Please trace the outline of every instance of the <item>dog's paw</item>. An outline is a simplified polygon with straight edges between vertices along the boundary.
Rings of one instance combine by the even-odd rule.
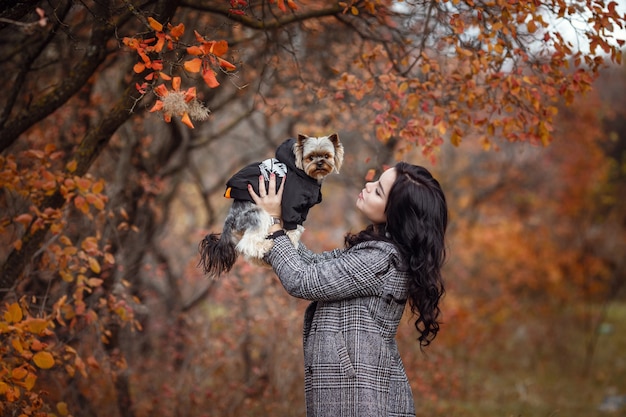
[[[302,225],[298,225],[296,229],[286,231],[286,233],[293,245],[296,249],[298,248],[300,239],[305,229]]]

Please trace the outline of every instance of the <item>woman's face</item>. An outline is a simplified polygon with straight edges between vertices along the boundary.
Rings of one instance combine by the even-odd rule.
[[[386,223],[386,218],[385,209],[389,192],[395,180],[397,175],[394,168],[390,168],[383,172],[378,181],[366,183],[364,188],[359,195],[356,204],[357,208],[374,224]]]

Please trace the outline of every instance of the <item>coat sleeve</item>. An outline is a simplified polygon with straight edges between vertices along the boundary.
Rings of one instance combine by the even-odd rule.
[[[330,257],[326,259],[318,259],[318,262],[306,263],[293,246],[287,237],[277,237],[274,242],[274,246],[266,258],[273,268],[286,291],[292,296],[313,301],[328,301],[375,295],[380,295],[384,284],[386,274],[391,267],[391,260],[395,252],[392,244],[380,242],[364,242],[342,252],[336,257]]]
[[[326,260],[332,259],[340,256],[343,251],[342,249],[336,249],[319,253],[315,253],[310,250],[300,241],[298,245],[297,251],[303,263],[308,264],[320,262]]]

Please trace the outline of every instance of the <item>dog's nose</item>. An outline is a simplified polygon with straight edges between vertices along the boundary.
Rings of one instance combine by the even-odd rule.
[[[320,168],[324,166],[324,161],[321,160],[317,162],[317,166]]]

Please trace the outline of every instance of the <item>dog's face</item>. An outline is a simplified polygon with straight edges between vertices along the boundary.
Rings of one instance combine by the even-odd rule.
[[[295,163],[297,168],[302,169],[308,175],[316,180],[321,181],[334,170],[338,173],[343,162],[344,150],[343,146],[340,142],[337,134],[335,133],[328,136],[314,137],[299,134],[294,145]]]

